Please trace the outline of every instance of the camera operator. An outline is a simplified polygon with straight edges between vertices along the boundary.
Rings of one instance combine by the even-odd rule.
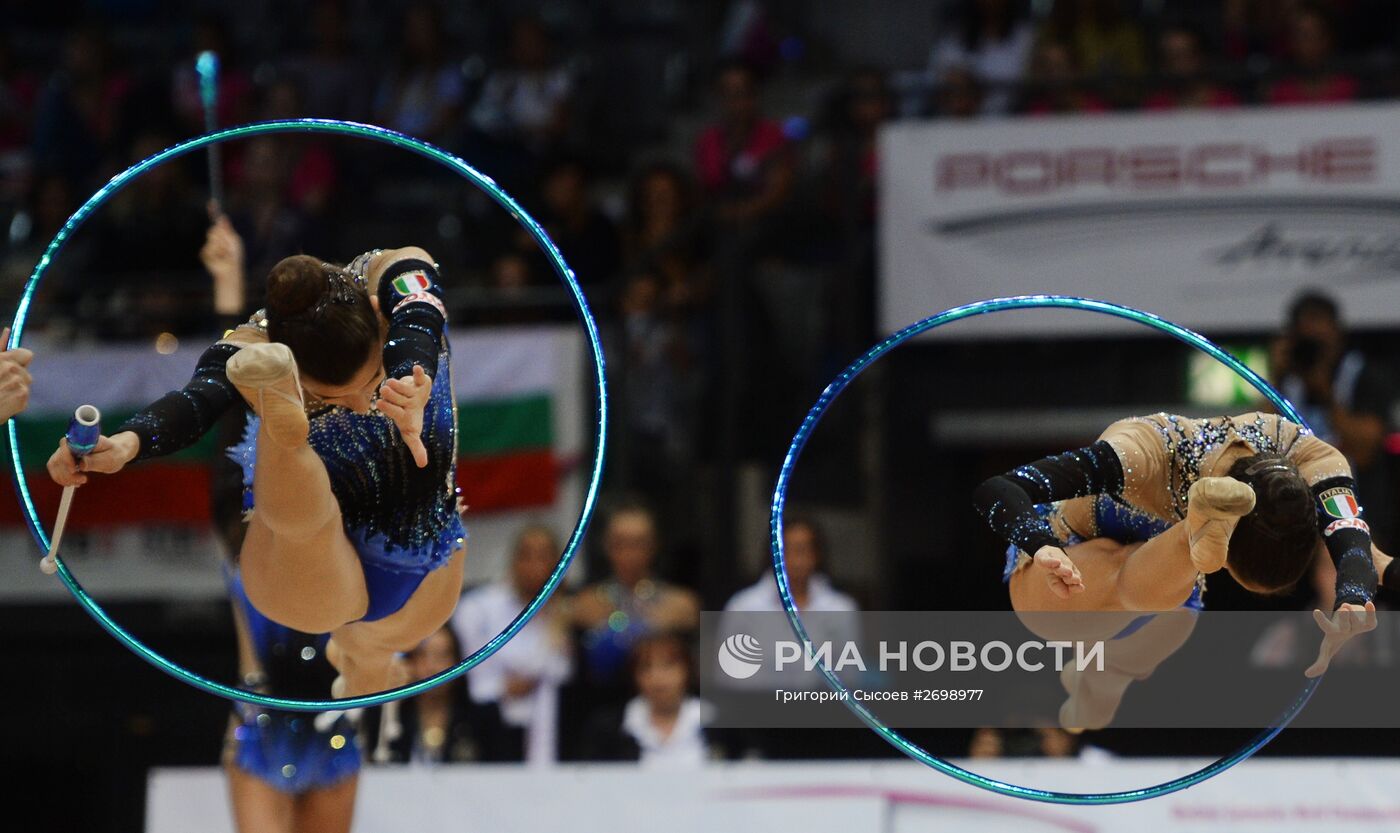
[[[1338,304],[1325,294],[1307,289],[1290,305],[1286,330],[1272,347],[1272,372],[1282,394],[1295,405],[1317,435],[1343,452],[1351,463],[1359,492],[1373,510],[1371,526],[1375,540],[1383,547],[1394,547],[1391,522],[1393,499],[1383,447],[1390,420],[1391,394],[1384,371],[1360,352],[1349,347]]]

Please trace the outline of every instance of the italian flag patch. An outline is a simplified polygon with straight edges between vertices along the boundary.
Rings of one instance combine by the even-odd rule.
[[[406,272],[397,276],[392,281],[392,285],[396,293],[401,296],[405,296],[420,292],[426,292],[431,285],[426,273],[420,270]]]
[[[1360,508],[1353,494],[1348,490],[1334,490],[1323,494],[1320,499],[1324,509],[1329,516],[1340,519],[1357,518],[1360,514]]]

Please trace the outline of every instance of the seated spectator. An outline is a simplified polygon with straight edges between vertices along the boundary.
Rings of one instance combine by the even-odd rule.
[[[309,30],[312,42],[309,50],[293,56],[288,62],[286,68],[290,76],[296,79],[305,99],[305,111],[300,116],[351,119],[363,117],[362,89],[366,82],[364,69],[353,50],[349,37],[346,15],[342,0],[317,0],[311,12]]]
[[[711,755],[706,729],[708,706],[692,693],[694,673],[691,658],[682,640],[674,634],[658,634],[642,638],[633,646],[630,658],[633,682],[637,693],[620,711],[610,710],[597,716],[589,728],[588,757],[597,760],[633,760],[648,768],[694,768],[702,765]]]
[[[1290,105],[1342,103],[1355,100],[1359,97],[1360,85],[1355,77],[1333,69],[1335,38],[1332,23],[1321,6],[1308,5],[1300,8],[1293,13],[1290,26],[1293,73],[1269,86],[1265,99],[1273,105]]]
[[[949,68],[943,75],[937,89],[937,100],[935,108],[935,115],[955,119],[968,119],[980,116],[983,112],[984,90],[976,77],[967,67],[955,66]]]
[[[12,176],[27,171],[29,163],[28,155],[33,114],[40,87],[39,79],[18,61],[11,44],[6,38],[0,38],[0,200],[9,195],[7,186]]]
[[[323,136],[298,136],[284,145],[287,156],[288,173],[287,198],[299,211],[311,216],[323,215],[330,209],[338,174],[336,161],[329,144]],[[295,79],[288,77],[277,80],[264,90],[258,118],[262,120],[295,119],[304,117],[301,89]]]
[[[1146,69],[1146,47],[1141,29],[1124,11],[1125,0],[1062,0],[1053,4],[1051,15],[1041,34],[1041,38],[1061,41],[1071,49],[1073,64],[1088,76],[1109,79],[1131,78],[1141,75]]]
[[[1074,67],[1072,53],[1064,43],[1053,40],[1043,40],[1036,48],[1030,75],[1029,98],[1025,106],[1025,113],[1032,115],[1039,115],[1107,112],[1108,106],[1103,100],[1083,87],[1082,78]]]
[[[1285,59],[1290,51],[1289,20],[1294,2],[1285,3],[1278,0],[1225,0],[1221,5],[1219,30],[1223,36],[1223,55],[1226,60],[1238,63],[1259,59],[1270,61]]]
[[[1206,66],[1201,34],[1193,28],[1183,25],[1166,28],[1159,37],[1159,71],[1166,83],[1162,88],[1149,95],[1144,102],[1144,108],[1150,110],[1165,110],[1181,108],[1205,108],[1212,109],[1238,106],[1241,102],[1236,93],[1206,78]]]
[[[205,133],[205,118],[200,78],[196,66],[196,57],[205,51],[213,51],[218,57],[216,123],[221,128],[248,122],[253,85],[227,35],[227,22],[220,17],[211,15],[203,17],[195,23],[192,40],[183,59],[175,62],[171,77],[171,102],[182,131],[191,135]]]
[[[466,685],[460,678],[440,685],[417,696],[388,704],[367,714],[363,729],[364,747],[370,760],[379,763],[433,764],[504,760],[493,747],[493,741],[500,737],[499,713],[475,707],[468,696]],[[450,626],[445,625],[406,655],[410,680],[421,680],[439,673],[455,665],[463,655],[458,637]]]
[[[131,75],[118,67],[105,34],[100,27],[89,25],[73,30],[64,43],[62,67],[47,80],[37,102],[33,130],[33,159],[39,174],[58,173],[84,189],[88,178],[98,171],[99,166],[119,167],[117,160],[126,148],[129,114],[127,107],[134,85]]]
[[[562,143],[569,125],[570,104],[574,83],[570,69],[556,59],[551,35],[543,22],[533,17],[522,17],[512,24],[505,65],[489,73],[470,118],[477,129],[500,141],[523,143],[536,156],[550,153]]]
[[[647,634],[669,631],[694,631],[699,621],[699,600],[694,592],[656,578],[653,571],[658,548],[657,531],[652,513],[638,504],[627,504],[612,512],[604,531],[603,545],[613,576],[584,588],[573,600],[572,612],[575,624],[584,631],[582,646],[587,680],[600,700],[621,701],[627,690],[625,662],[633,644]]]
[[[663,282],[665,294],[671,306],[689,311],[708,300],[711,289],[709,275],[703,266],[705,242],[695,202],[693,182],[682,169],[670,163],[656,163],[645,168],[634,176],[630,185],[626,226],[623,238],[625,262],[633,270],[654,272]]]
[[[825,537],[820,528],[813,519],[793,513],[785,521],[783,532],[784,553],[790,589],[799,611],[851,612],[860,610],[853,598],[835,589],[828,578],[819,571],[827,556]],[[770,571],[765,571],[764,575],[754,584],[734,594],[725,606],[725,611],[784,611],[776,582]]]
[[[1020,82],[1025,73],[1033,39],[1033,30],[1019,4],[1011,0],[965,0],[957,8],[952,24],[953,33],[938,42],[930,55],[930,71],[936,83],[946,85],[953,70],[963,70],[970,74],[981,88],[987,91],[981,102],[981,113],[1004,113],[1010,109],[1013,93],[1012,86]]]
[[[663,498],[682,485],[675,479],[688,473],[696,452],[696,412],[699,405],[698,340],[695,330],[685,319],[685,296],[677,297],[676,288],[668,289],[657,275],[646,273],[632,276],[623,289],[620,304],[621,323],[615,352],[621,374],[624,439],[623,474],[627,487]]]
[[[778,123],[764,117],[759,107],[757,81],[753,71],[741,63],[728,63],[717,74],[716,87],[720,107],[719,121],[701,132],[695,144],[695,167],[701,188],[714,202],[716,219],[729,228],[749,228],[772,221],[788,199],[794,181],[794,168],[787,137]]]
[[[417,3],[405,12],[400,42],[389,52],[395,63],[376,95],[374,109],[378,123],[431,142],[445,143],[459,119],[466,95],[466,84],[461,72],[448,53],[446,38],[438,6],[428,3]]]
[[[543,207],[540,220],[554,242],[566,256],[580,283],[587,287],[603,287],[615,282],[621,263],[621,244],[616,226],[596,205],[590,194],[590,172],[582,162],[576,159],[565,159],[556,162],[546,171],[541,188]],[[533,240],[528,240],[529,251],[538,251]]]
[[[841,85],[829,121],[830,140],[822,161],[823,177],[823,213],[833,220],[838,229],[845,231],[852,227],[866,229],[873,228],[876,210],[875,196],[878,173],[878,131],[893,113],[893,100],[883,73],[872,68],[861,68],[851,72]]]
[[[474,704],[496,708],[504,728],[504,737],[499,746],[503,759],[541,763],[551,762],[557,759],[558,689],[572,674],[566,626],[557,604],[551,602],[490,659],[467,673],[468,690]],[[543,526],[532,525],[519,532],[511,559],[509,577],[469,591],[463,597],[452,619],[468,651],[476,651],[503,630],[540,590],[556,563],[560,549],[553,533]]]

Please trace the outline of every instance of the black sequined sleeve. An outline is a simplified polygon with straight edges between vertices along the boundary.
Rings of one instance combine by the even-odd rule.
[[[414,365],[420,365],[429,377],[436,377],[438,357],[446,319],[444,296],[438,280],[437,270],[432,264],[416,259],[403,259],[390,264],[380,278],[378,288],[380,310],[389,320],[388,336],[383,352],[386,373],[389,378],[400,378],[411,375]]]
[[[135,460],[142,460],[171,454],[193,445],[232,407],[244,405],[242,398],[227,377],[225,370],[228,359],[239,349],[239,345],[220,342],[207,349],[201,356],[192,379],[180,390],[172,391],[122,424],[115,432],[131,431],[138,435],[141,445]]]
[[[1124,484],[1123,468],[1117,454],[1108,442],[1101,440],[1087,447],[1042,459],[987,480],[974,491],[973,500],[977,510],[997,534],[1029,555],[1046,546],[1061,547],[1065,544],[1055,536],[1049,525],[1036,510],[1036,505],[1097,494],[1121,495]]]
[[[1351,477],[1339,476],[1318,482],[1312,488],[1318,514],[1319,529],[1336,569],[1336,606],[1346,603],[1363,605],[1374,597],[1377,587],[1377,576],[1371,555],[1371,535],[1362,508],[1356,499],[1355,482]]]

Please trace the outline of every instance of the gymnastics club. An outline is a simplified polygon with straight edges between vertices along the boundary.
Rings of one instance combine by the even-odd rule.
[[[214,132],[217,127],[217,80],[219,65],[217,54],[207,50],[198,54],[196,62],[196,71],[199,78],[199,91],[204,113],[204,125],[206,134]],[[207,147],[208,170],[211,201],[217,206],[218,212],[222,213],[224,202],[221,163],[220,146],[216,143]]]
[[[94,405],[83,405],[77,408],[66,434],[68,449],[76,461],[84,457],[94,449],[101,435],[99,410]],[[57,570],[56,557],[68,517],[75,486],[65,486],[62,495],[49,551],[40,563],[41,570],[46,574],[53,575]]]

